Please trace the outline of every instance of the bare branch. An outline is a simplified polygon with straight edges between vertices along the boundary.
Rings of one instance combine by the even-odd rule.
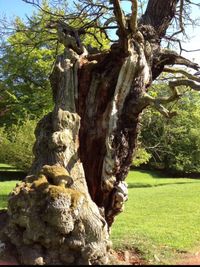
[[[137,21],[138,5],[138,1],[136,0],[131,0],[132,4],[132,8],[131,6],[132,12],[130,20],[130,26],[132,33],[135,33],[137,28]]]
[[[180,30],[177,31],[172,34],[170,38],[172,38],[176,35],[181,33],[184,32],[183,18],[183,14],[184,0],[180,0],[180,5],[179,16],[178,21],[179,19],[179,24]]]
[[[127,35],[126,30],[126,19],[124,13],[121,8],[120,4],[120,0],[113,0],[114,12],[116,19],[118,25],[122,36],[126,36]]]
[[[169,84],[170,88],[173,94],[168,97],[161,97],[155,98],[151,96],[147,93],[145,93],[143,97],[143,101],[148,105],[150,105],[152,106],[162,114],[166,117],[169,118],[170,118],[176,115],[176,112],[171,112],[166,108],[163,105],[174,101],[178,99],[181,95],[178,91],[178,89],[173,84]]]
[[[200,91],[200,83],[197,83],[196,81],[188,79],[180,79],[182,80],[171,81],[169,82],[169,86],[175,86],[173,87],[181,86],[185,86],[189,87],[194,90],[199,91]]]
[[[181,74],[187,77],[187,78],[200,83],[200,77],[194,75],[189,73],[183,69],[171,68],[165,67],[164,70],[164,72],[176,74],[180,73]]]
[[[191,61],[181,56],[175,52],[167,49],[163,49],[159,55],[160,63],[158,64],[167,65],[176,65],[174,64],[183,65],[189,67],[196,70],[200,69],[198,64]]]
[[[169,112],[163,105],[174,101],[177,99],[179,99],[181,95],[178,90],[177,87],[182,86],[190,87],[192,89],[198,91],[200,91],[200,78],[191,74],[186,71],[182,69],[176,69],[164,67],[164,72],[176,74],[179,73],[188,78],[184,78],[180,77],[178,79],[169,81],[168,84],[172,92],[172,96],[166,97],[155,98],[146,93],[145,92],[143,101],[149,105],[153,106],[155,108],[166,117],[170,118],[175,115],[177,114],[173,112]]]

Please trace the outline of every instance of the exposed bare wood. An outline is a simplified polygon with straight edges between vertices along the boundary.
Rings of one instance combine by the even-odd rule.
[[[121,8],[120,4],[120,0],[113,0],[114,14],[119,28],[117,34],[119,35],[119,39],[120,45],[123,51],[123,52],[127,53],[129,50],[129,44],[127,28],[126,22],[126,18],[122,9]]]

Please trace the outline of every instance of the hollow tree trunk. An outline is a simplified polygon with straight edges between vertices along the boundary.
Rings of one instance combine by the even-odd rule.
[[[66,50],[64,55],[58,57],[57,63],[51,76],[51,82],[55,104],[54,110],[43,118],[39,123],[35,131],[37,139],[34,148],[35,160],[32,166],[31,172],[22,183],[17,186],[10,197],[8,209],[10,218],[6,230],[6,234],[17,249],[20,256],[20,263],[27,264],[104,264],[109,262],[108,252],[110,248],[109,229],[116,215],[122,211],[124,203],[127,199],[127,187],[124,180],[128,172],[135,146],[138,126],[138,117],[143,107],[140,99],[150,81],[151,73],[144,51],[143,46],[138,43],[135,49],[133,45],[129,55],[124,54],[118,49],[114,48],[108,53],[91,56],[78,55],[71,50]]]

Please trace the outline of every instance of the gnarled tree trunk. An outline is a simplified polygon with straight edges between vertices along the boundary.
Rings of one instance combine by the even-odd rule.
[[[124,203],[127,199],[127,185],[124,181],[129,169],[136,144],[140,112],[148,105],[153,104],[160,108],[160,104],[147,97],[147,89],[151,83],[162,71],[165,64],[181,63],[182,58],[172,53],[161,52],[160,41],[174,15],[177,1],[173,0],[165,2],[165,9],[160,12],[159,5],[160,1],[149,1],[146,13],[142,18],[137,30],[133,28],[131,34],[125,34],[123,27],[120,22],[120,13],[115,0],[115,13],[119,26],[120,34],[120,40],[118,45],[114,44],[109,51],[90,55],[83,49],[71,48],[63,42],[66,46],[64,54],[58,57],[57,62],[50,78],[55,104],[54,110],[43,118],[39,123],[36,129],[36,142],[34,148],[35,159],[29,176],[15,188],[10,197],[8,209],[9,219],[5,232],[10,241],[15,245],[20,256],[20,262],[24,264],[107,264],[109,260],[109,250],[111,246],[109,239],[109,230],[117,214],[123,210]],[[160,14],[159,21],[154,16]]]
[[[107,251],[110,247],[109,234],[108,229],[111,225],[115,215],[122,211],[124,202],[127,198],[127,187],[124,181],[128,171],[136,141],[138,117],[141,110],[140,99],[150,78],[150,70],[143,49],[138,45],[138,50],[132,49],[130,55],[124,55],[118,50],[114,50],[109,53],[99,55],[95,58],[79,56],[70,50],[66,50],[64,55],[58,57],[57,63],[51,76],[51,82],[54,95],[55,105],[54,110],[43,118],[39,123],[36,129],[36,142],[34,147],[35,159],[31,172],[24,182],[17,187],[12,194],[9,201],[9,210],[10,220],[6,232],[9,237],[16,246],[21,256],[23,264],[42,264],[61,263],[68,264],[108,263]]]

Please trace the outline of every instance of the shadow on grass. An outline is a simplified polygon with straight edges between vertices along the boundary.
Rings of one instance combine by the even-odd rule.
[[[145,184],[139,183],[128,183],[128,188],[145,188],[156,187],[168,185],[173,185],[188,184],[194,184],[194,182],[180,182],[176,183],[167,183],[151,184],[147,184],[143,183]]]
[[[5,194],[2,195],[1,193],[0,198],[0,202],[7,202],[8,198],[8,194],[3,195]]]
[[[0,182],[3,181],[19,180],[23,180],[26,176],[27,174],[25,172],[21,171],[15,171],[17,170],[11,171],[13,170],[5,171],[6,170],[2,171],[0,169]]]
[[[3,165],[0,164],[0,171],[21,171],[21,170],[16,168],[15,166]]]
[[[145,174],[147,173],[151,175],[153,178],[158,179],[162,179],[167,178],[165,179],[171,178],[171,179],[175,178],[179,178],[196,179],[200,179],[200,173],[198,172],[189,173],[181,172],[177,172],[170,170],[165,169],[161,170],[155,169],[147,169],[133,168],[130,170],[135,170]]]

